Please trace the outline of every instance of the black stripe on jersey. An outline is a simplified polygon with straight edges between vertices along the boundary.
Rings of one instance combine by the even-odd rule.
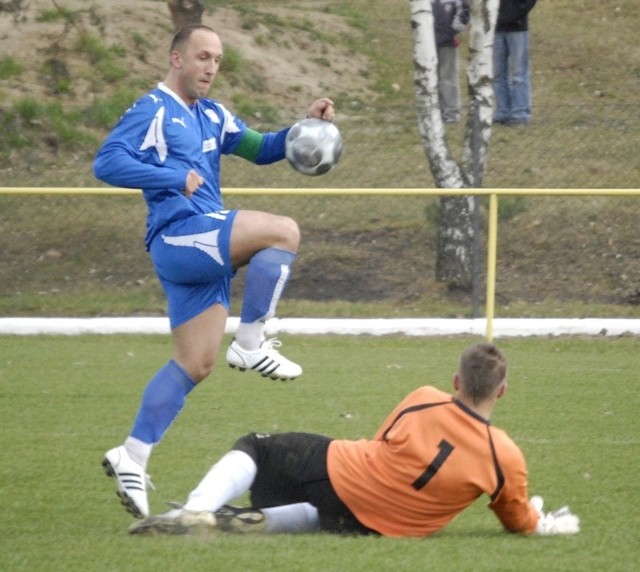
[[[490,428],[487,426],[487,430],[489,442],[497,478],[498,482],[496,489],[491,496],[492,503],[497,498],[505,484],[505,478],[496,455],[495,448],[491,434]]]
[[[453,403],[454,403],[465,412],[479,421],[485,424],[489,425],[491,422],[475,412],[457,399],[453,399]]]
[[[393,427],[398,420],[403,416],[407,414],[437,406],[445,405],[453,403],[451,401],[442,402],[430,403],[412,406],[400,412],[397,416],[392,422],[390,426],[385,430],[382,436],[382,439],[385,440],[388,433]]]

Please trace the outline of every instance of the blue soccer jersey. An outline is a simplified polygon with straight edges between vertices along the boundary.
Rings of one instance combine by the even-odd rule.
[[[94,165],[94,172],[97,178],[115,186],[142,189],[148,208],[147,231],[145,242],[147,248],[158,231],[170,223],[193,215],[219,211],[224,208],[219,183],[220,157],[235,151],[248,129],[244,122],[230,113],[222,104],[210,99],[200,99],[190,107],[161,82],[157,88],[147,93],[125,112],[98,152]],[[184,190],[187,174],[193,168],[204,180],[204,184],[190,197],[185,197]],[[284,152],[284,146],[279,144],[283,149],[271,158],[276,161]]]

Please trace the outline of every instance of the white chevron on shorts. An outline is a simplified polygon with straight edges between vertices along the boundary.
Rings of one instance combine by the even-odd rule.
[[[179,236],[162,236],[165,243],[173,246],[194,247],[204,252],[216,261],[219,265],[224,266],[224,262],[220,254],[218,246],[218,238],[219,230],[216,230],[197,234]]]

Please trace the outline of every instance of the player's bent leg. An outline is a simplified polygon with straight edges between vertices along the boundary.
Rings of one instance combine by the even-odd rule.
[[[235,338],[227,352],[227,361],[232,368],[237,367],[242,371],[253,369],[263,376],[281,380],[294,379],[302,374],[302,367],[281,355],[278,349],[281,344],[277,339],[265,340],[264,334],[267,321],[274,316],[276,307],[288,280],[296,253],[274,248],[268,248],[258,252],[251,258],[246,276],[246,282],[240,322],[235,334]]]
[[[240,321],[235,337],[227,352],[227,361],[232,368],[239,368],[241,372],[251,368],[263,376],[281,380],[294,379],[302,374],[302,367],[281,355],[278,349],[281,345],[278,340],[265,340],[266,322],[275,315],[277,305],[288,281],[299,244],[300,237],[298,225],[290,218],[254,211],[239,211],[234,221],[231,235],[230,252],[235,266],[248,262],[248,267]]]
[[[229,247],[231,260],[235,269],[246,265],[257,252],[269,248],[274,248],[297,253],[300,242],[300,231],[296,222],[289,217],[257,211],[239,210],[236,215],[232,224]]]

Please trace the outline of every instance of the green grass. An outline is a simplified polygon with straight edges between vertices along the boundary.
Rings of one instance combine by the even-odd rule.
[[[431,211],[436,197],[320,197],[232,196],[227,200],[229,208],[252,208],[291,215],[301,224],[303,243],[293,274],[278,310],[278,317],[472,317],[470,297],[449,296],[444,285],[435,283],[432,270],[436,222]],[[162,314],[165,310],[165,300],[144,245],[144,202],[139,196],[45,196],[0,196],[0,316],[80,316]],[[640,306],[633,294],[640,277],[640,243],[634,231],[640,211],[640,204],[632,197],[555,198],[518,196],[504,201],[498,232],[496,317],[603,317],[640,318]],[[243,270],[234,282],[232,314],[238,315],[243,292]],[[317,289],[330,280],[332,291],[329,297],[316,297]],[[357,284],[360,298],[354,296],[353,284]],[[480,294],[484,296],[485,284],[482,280]]]
[[[637,508],[640,498],[636,476],[640,467],[640,424],[636,380],[640,364],[637,338],[580,339],[576,338],[508,340],[499,343],[510,360],[509,391],[496,410],[493,422],[508,431],[528,458],[531,494],[542,494],[552,509],[567,503],[582,519],[582,533],[572,538],[524,538],[503,533],[483,498],[440,533],[427,540],[346,538],[323,535],[248,537],[221,536],[209,541],[195,538],[133,538],[125,532],[131,520],[118,505],[111,483],[101,474],[100,459],[105,450],[123,440],[129,429],[147,379],[165,362],[171,347],[165,336],[4,337],[0,338],[0,451],[0,509],[3,523],[0,538],[0,569],[10,571],[75,570],[249,570],[336,571],[433,569],[486,571],[531,570],[629,571],[640,556],[637,540]],[[251,430],[275,431],[306,430],[348,438],[371,436],[395,402],[419,384],[432,384],[448,391],[460,350],[471,342],[471,338],[303,337],[286,338],[288,356],[302,360],[306,374],[295,383],[274,383],[250,374],[239,374],[220,364],[210,379],[192,393],[183,412],[157,448],[149,468],[158,490],[149,494],[153,513],[165,510],[164,501],[182,500],[214,461],[237,437]]]
[[[0,79],[5,80],[15,76],[20,76],[23,69],[21,65],[17,60],[12,57],[8,56],[2,56],[0,59]]]

